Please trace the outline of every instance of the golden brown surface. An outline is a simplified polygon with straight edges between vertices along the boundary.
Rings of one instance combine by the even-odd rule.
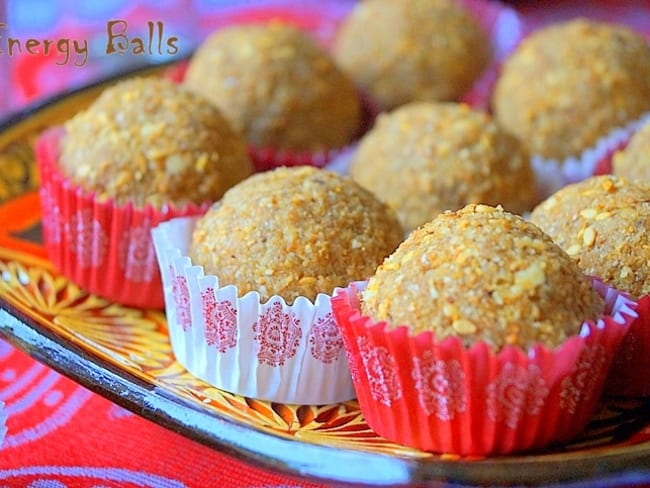
[[[380,116],[374,128],[363,137],[350,167],[350,175],[363,186],[369,189],[396,211],[405,229],[412,229],[432,219],[444,210],[456,210],[470,203],[502,204],[506,210],[518,213],[530,210],[537,201],[533,175],[527,154],[516,139],[502,130],[486,113],[471,110],[467,105],[449,103],[415,102]]]
[[[626,291],[636,297],[650,293],[650,243],[647,238],[650,233],[650,187],[633,184],[624,179],[609,175],[594,177],[563,188],[536,207],[531,215],[531,219],[553,238],[577,263],[586,274],[597,276],[616,288]]]
[[[579,154],[613,129],[621,126],[650,109],[650,48],[644,38],[626,27],[579,19],[554,25],[539,30],[522,42],[504,66],[493,96],[493,105],[497,120],[508,130],[522,139],[531,153],[547,158],[562,159]]]
[[[385,257],[393,251],[403,238],[403,232],[393,212],[350,179],[331,172],[310,167],[280,168],[255,175],[228,191],[222,200],[213,206],[197,224],[193,235],[190,253],[193,263],[204,266],[206,273],[218,275],[221,285],[236,284],[241,295],[256,289],[264,300],[278,294],[290,302],[302,295],[313,300],[319,292],[330,294],[336,286],[347,286],[349,282],[368,278]]]
[[[167,80],[155,78],[136,78],[121,82],[109,88],[86,110],[77,114],[64,125],[66,133],[61,142],[60,166],[65,175],[88,191],[96,192],[100,199],[111,197],[119,204],[130,202],[139,207],[151,204],[159,208],[168,203],[180,205],[190,202],[200,203],[219,199],[225,190],[251,174],[253,169],[248,157],[243,138],[233,130],[217,109],[201,97]]]
[[[389,109],[415,100],[448,101],[457,99],[468,90],[490,62],[491,56],[491,43],[487,34],[470,13],[451,0],[416,0],[406,1],[384,0],[367,0],[358,3],[343,23],[338,33],[334,49],[334,56],[341,67],[350,74],[357,83],[371,94],[383,108]]]
[[[550,347],[560,344],[569,336],[578,332],[583,321],[594,318],[604,311],[604,302],[573,261],[536,226],[515,215],[484,205],[469,205],[458,212],[447,212],[412,233],[380,267],[370,280],[362,298],[362,313],[378,320],[387,320],[390,326],[408,325],[413,334],[431,329],[439,340],[449,336],[459,336],[467,346],[483,339],[496,350],[510,344],[527,348],[538,341]]]
[[[612,162],[613,168],[613,173],[618,176],[626,178],[630,180],[641,180],[650,183],[650,121],[644,124],[633,136],[624,150],[619,151],[615,154]]]
[[[339,70],[329,56],[306,34],[293,27],[277,23],[265,25],[231,26],[215,32],[198,48],[191,61],[185,79],[186,84],[215,103],[238,130],[244,134],[248,142],[255,146],[297,150],[321,150],[342,147],[352,139],[360,124],[361,110],[357,92],[350,79]]]

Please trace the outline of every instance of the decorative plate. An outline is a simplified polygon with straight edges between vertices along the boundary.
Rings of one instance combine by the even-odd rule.
[[[270,403],[227,393],[192,377],[173,357],[163,312],[127,308],[86,293],[57,273],[46,257],[41,241],[38,187],[32,145],[41,130],[64,121],[93,100],[112,79],[58,97],[15,116],[0,125],[0,334],[35,358],[103,396],[159,424],[206,445],[262,467],[305,478],[341,484],[360,484],[376,486],[429,485],[450,482],[466,485],[544,484],[573,481],[605,485],[650,482],[650,401],[606,399],[585,432],[571,443],[531,454],[493,458],[461,458],[449,455],[434,455],[393,444],[377,436],[366,424],[356,401],[320,406]],[[147,74],[159,73],[167,67],[146,68]]]

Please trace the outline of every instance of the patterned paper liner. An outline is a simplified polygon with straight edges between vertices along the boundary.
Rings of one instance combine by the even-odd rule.
[[[248,397],[290,404],[319,405],[351,400],[355,394],[344,352],[343,339],[332,315],[329,295],[319,294],[314,302],[300,296],[289,306],[281,297],[275,296],[261,304],[259,293],[253,291],[241,296],[234,285],[220,286],[217,276],[204,274],[203,267],[193,265],[187,254],[196,218],[189,217],[170,220],[156,227],[152,232],[164,286],[166,313],[173,351],[177,359],[190,373],[218,388]]]
[[[208,203],[199,206],[192,204],[177,208],[170,205],[160,210],[151,207],[137,208],[130,204],[118,206],[112,200],[98,201],[93,193],[88,193],[65,178],[60,172],[58,166],[59,142],[64,132],[62,128],[53,128],[43,133],[36,142],[35,155],[39,172],[43,235],[46,250],[49,258],[57,269],[66,277],[87,291],[125,305],[142,308],[163,309],[164,303],[160,275],[150,234],[151,229],[160,222],[175,217],[202,214],[208,209]]]
[[[569,184],[578,182],[596,174],[611,173],[611,159],[615,151],[622,149],[627,143],[634,133],[650,120],[650,111],[624,126],[612,130],[605,136],[601,138],[591,147],[584,150],[579,157],[568,158],[562,161],[543,158],[535,154],[530,160],[537,179],[538,190],[542,198],[546,198],[561,188]]]
[[[639,316],[632,324],[628,333],[621,344],[614,359],[610,374],[605,385],[605,394],[613,396],[634,397],[650,397],[650,295],[645,295],[638,300],[637,312]]]
[[[619,292],[595,280],[594,286],[607,302],[607,314],[594,323],[584,322],[579,334],[552,350],[538,344],[526,351],[509,345],[496,354],[482,341],[467,349],[456,336],[437,342],[430,331],[411,336],[405,326],[389,330],[385,322],[378,323],[360,315],[358,292],[366,283],[356,283],[336,294],[332,301],[333,312],[341,328],[360,407],[369,426],[388,440],[427,451],[476,456],[503,454],[540,448],[554,442],[567,441],[580,432],[594,413],[615,351],[636,315],[636,303]]]

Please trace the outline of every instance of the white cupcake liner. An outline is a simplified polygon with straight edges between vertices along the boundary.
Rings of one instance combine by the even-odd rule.
[[[621,127],[613,129],[606,135],[602,137],[592,146],[586,149],[577,157],[571,157],[561,161],[553,159],[546,159],[538,155],[532,155],[531,164],[536,176],[538,192],[542,198],[546,198],[564,186],[581,181],[594,175],[600,163],[615,150],[628,141],[634,133],[650,120],[650,112],[646,112],[640,117]]]
[[[305,297],[298,297],[290,307],[280,296],[274,296],[265,303],[261,303],[259,294],[253,290],[242,297],[234,285],[220,286],[217,276],[205,274],[202,266],[192,265],[188,252],[192,233],[197,217],[171,219],[151,230],[162,278],[167,319],[173,352],[178,360],[190,373],[216,387],[237,394],[258,399],[291,404],[327,404],[350,400],[356,396],[350,375],[343,345],[343,340],[332,314],[329,294],[319,294],[313,303]]]
[[[5,409],[5,404],[0,400],[0,448],[3,443],[8,429],[6,425],[8,415]]]

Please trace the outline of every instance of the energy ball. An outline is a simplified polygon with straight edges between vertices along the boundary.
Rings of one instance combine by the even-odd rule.
[[[256,290],[263,301],[280,294],[290,304],[300,295],[314,300],[318,293],[331,294],[335,287],[344,287],[354,280],[366,280],[403,239],[403,231],[394,213],[371,194],[348,178],[325,170],[305,166],[279,169],[254,175],[230,190],[197,222],[192,238],[189,254],[194,264],[202,265],[207,273],[218,276],[221,286],[232,284],[237,286],[240,295]]]
[[[351,80],[339,70],[329,55],[305,33],[294,27],[279,22],[263,25],[244,25],[226,27],[217,31],[201,44],[190,61],[185,80],[186,85],[212,101],[245,137],[249,144],[259,148],[268,147],[291,150],[319,151],[342,147],[353,139],[361,123],[361,105],[357,91]]]
[[[353,179],[374,193],[396,211],[404,227],[412,229],[432,219],[445,210],[456,210],[470,203],[500,204],[509,211],[521,213],[531,209],[537,201],[534,177],[527,154],[517,139],[504,131],[484,112],[476,111],[465,105],[453,103],[413,102],[379,117],[375,127],[363,137],[351,164],[350,173]]]
[[[555,242],[569,254],[586,274],[596,276],[615,288],[626,291],[637,298],[650,293],[650,244],[647,237],[650,232],[650,187],[643,184],[634,184],[625,179],[610,175],[593,176],[581,182],[564,187],[536,207],[531,214],[531,219],[553,238]]]
[[[471,87],[491,61],[491,42],[487,33],[470,12],[453,0],[418,0],[406,1],[384,0],[367,0],[358,3],[342,24],[335,42],[334,57],[342,68],[386,110],[413,101],[449,101],[458,99]]]
[[[85,110],[77,114],[64,125],[65,133],[60,143],[59,164],[64,175],[87,191],[95,193],[99,199],[111,198],[119,205],[130,202],[137,208],[150,204],[157,208],[170,204],[181,206],[187,203],[199,203],[217,201],[226,190],[251,174],[254,168],[248,157],[244,139],[235,132],[219,111],[202,97],[168,80],[150,77],[129,79],[109,87]]]
[[[525,143],[531,154],[558,160],[580,155],[583,150],[594,145],[601,137],[635,119],[650,109],[650,47],[644,38],[627,27],[581,19],[550,25],[535,32],[522,42],[504,65],[493,94],[493,107],[497,120]]]
[[[362,313],[378,321],[387,321],[389,327],[408,326],[412,334],[433,330],[437,341],[451,336],[460,337],[467,347],[482,340],[497,351],[507,345],[515,345],[525,349],[538,342],[554,348],[579,331],[584,320],[595,318],[604,311],[604,302],[572,259],[536,226],[520,217],[490,206],[472,204],[456,212],[446,212],[412,233],[378,269],[362,295]]]

